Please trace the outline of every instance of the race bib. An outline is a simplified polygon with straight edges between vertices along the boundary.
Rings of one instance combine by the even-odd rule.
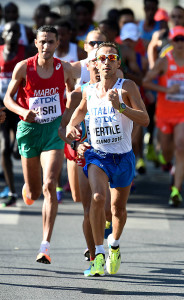
[[[94,107],[90,110],[89,115],[90,113],[90,119],[89,124],[91,136],[91,142],[93,146],[102,144],[106,144],[119,143],[123,138],[123,130],[121,114],[115,111],[113,107],[109,105],[110,106],[98,107]]]
[[[166,94],[166,99],[173,102],[184,102],[184,80],[169,79],[167,82],[167,87],[171,87],[173,85],[178,84],[180,87],[180,89],[178,93],[174,94]]]
[[[40,123],[49,123],[53,121],[61,115],[60,97],[58,93],[57,94],[49,96],[41,97],[33,97],[29,99],[29,109],[37,112],[37,115],[35,119],[35,122]]]

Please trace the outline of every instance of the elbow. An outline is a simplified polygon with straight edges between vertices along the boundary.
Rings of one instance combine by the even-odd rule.
[[[144,119],[144,121],[142,125],[144,127],[148,127],[148,126],[150,122],[150,118],[149,118],[148,114],[147,114]]]

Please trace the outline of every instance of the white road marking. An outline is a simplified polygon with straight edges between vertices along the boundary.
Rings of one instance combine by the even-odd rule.
[[[3,208],[0,208],[0,225],[16,225],[18,223],[20,215],[19,213],[21,210],[21,208],[17,207],[7,207]]]
[[[128,207],[128,216],[126,224],[126,229],[131,229],[136,228],[134,229],[153,230],[168,230],[170,229],[169,222],[166,215],[166,211],[164,209],[156,208],[136,208]],[[136,216],[135,218],[132,214],[132,212],[135,212]]]

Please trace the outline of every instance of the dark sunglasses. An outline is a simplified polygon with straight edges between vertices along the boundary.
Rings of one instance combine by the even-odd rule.
[[[117,54],[112,54],[104,55],[106,54],[102,54],[98,56],[97,55],[97,60],[100,60],[101,62],[105,62],[107,58],[109,61],[115,61],[119,60],[119,55]]]
[[[89,41],[91,42],[86,42],[92,47],[94,47],[97,43],[98,46],[104,42],[102,41]]]
[[[179,41],[184,42],[184,36],[177,36],[172,40],[175,42],[181,42]]]

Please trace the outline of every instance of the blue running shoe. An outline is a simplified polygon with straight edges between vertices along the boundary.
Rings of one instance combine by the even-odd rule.
[[[10,191],[8,186],[6,186],[0,194],[0,198],[7,198]]]
[[[90,261],[90,265],[89,268],[84,271],[84,276],[87,277],[91,276],[91,268],[93,264],[93,261]]]

